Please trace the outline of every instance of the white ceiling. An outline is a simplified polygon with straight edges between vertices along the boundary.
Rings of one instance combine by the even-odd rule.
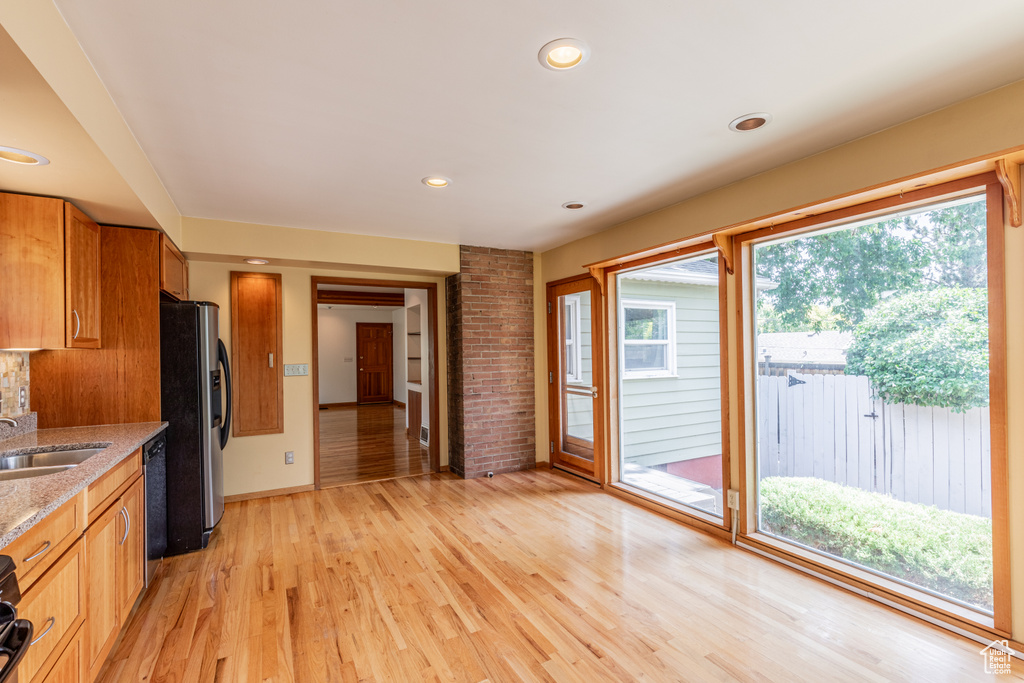
[[[105,224],[158,227],[156,221],[103,153],[6,32],[0,27],[0,145],[33,151],[49,159],[51,163],[44,166],[27,166],[0,161],[0,187],[6,192],[55,196],[71,201],[96,221]]]
[[[859,137],[1024,77],[1024,3],[1020,0],[863,0],[842,3],[817,0],[721,1],[521,0],[514,2],[354,0],[126,2],[122,0],[55,0],[183,215],[506,248],[545,249],[730,182]],[[569,73],[540,67],[536,51],[546,42],[566,35],[585,39],[594,51],[589,62]],[[761,130],[740,135],[726,129],[731,118],[753,111],[771,111],[775,122]],[[446,190],[428,190],[419,180],[433,173],[454,179]],[[574,199],[588,203],[582,211],[568,212],[560,205]]]

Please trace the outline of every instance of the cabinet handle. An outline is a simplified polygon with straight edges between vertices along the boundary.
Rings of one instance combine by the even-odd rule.
[[[80,318],[78,313],[76,309],[73,309],[73,314],[75,318],[76,324],[75,333],[74,331],[73,339],[77,339],[80,331]]]
[[[27,563],[37,558],[47,551],[51,547],[51,543],[48,539],[44,544],[41,549],[34,554],[28,557],[23,559],[23,563]]]
[[[126,526],[124,536],[119,543],[119,545],[123,545],[127,538],[129,534],[130,526],[130,518],[125,507],[122,507],[121,514],[125,520]]]
[[[36,638],[30,642],[30,645],[34,645],[47,635],[56,623],[56,619],[54,616],[50,616],[44,623],[47,623],[48,625],[42,633]]]

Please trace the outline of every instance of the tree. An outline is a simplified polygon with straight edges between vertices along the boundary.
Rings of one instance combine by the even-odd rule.
[[[986,206],[984,201],[973,201],[851,228],[843,228],[755,248],[756,274],[777,284],[776,288],[763,291],[758,302],[759,318],[768,321],[773,331],[820,331],[826,329],[851,329],[862,320],[866,311],[894,293],[938,287],[959,287],[976,288],[986,286]]]
[[[980,288],[940,287],[922,292],[912,292],[886,300],[866,313],[862,321],[855,329],[853,342],[847,353],[846,373],[850,375],[866,375],[871,381],[878,395],[892,402],[949,408],[958,412],[989,405],[989,360],[988,345],[987,290]]]

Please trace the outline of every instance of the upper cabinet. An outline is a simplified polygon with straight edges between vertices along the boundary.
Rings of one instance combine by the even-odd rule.
[[[0,289],[5,297],[0,311],[0,349],[99,348],[101,340],[99,226],[70,204],[60,199],[0,193]]]
[[[163,292],[176,299],[181,300],[188,300],[188,264],[186,259],[170,239],[165,235],[161,235],[160,282],[160,288]]]
[[[100,255],[101,243],[99,226],[71,204],[65,202],[65,291],[66,347],[71,348],[100,348],[101,307],[100,300]]]

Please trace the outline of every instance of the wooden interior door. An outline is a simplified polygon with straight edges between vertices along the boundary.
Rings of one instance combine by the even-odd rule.
[[[601,296],[596,281],[590,275],[548,285],[548,342],[550,455],[551,465],[600,482],[603,470],[601,458],[596,457],[603,434],[599,395],[604,370],[602,349]]]
[[[253,273],[231,272],[231,313],[233,437],[283,433],[282,284],[281,275],[274,273]]]
[[[358,358],[357,389],[357,400],[358,404],[383,403],[391,403],[393,398],[393,325],[389,323],[356,323],[357,350]]]

